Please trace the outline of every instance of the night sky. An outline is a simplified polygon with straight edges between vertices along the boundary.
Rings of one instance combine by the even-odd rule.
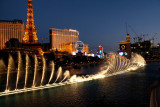
[[[118,45],[119,41],[125,40],[126,31],[126,27],[125,23],[127,22],[134,30],[138,35],[147,34],[146,39],[151,39],[157,32],[155,43],[160,42],[160,0],[33,0],[34,16],[35,22],[35,26],[37,30],[37,35],[41,43],[42,41],[41,37],[49,38],[49,28],[71,29],[75,29],[79,31],[80,35],[79,36],[80,40],[84,42],[85,44],[89,44],[90,49],[97,49],[98,45],[103,45],[105,52],[114,51],[118,50]],[[0,0],[0,20],[8,20],[19,19],[26,23],[27,11],[27,0]],[[128,28],[128,32],[132,38],[136,36],[130,28]],[[49,40],[45,40],[45,42],[49,42]]]

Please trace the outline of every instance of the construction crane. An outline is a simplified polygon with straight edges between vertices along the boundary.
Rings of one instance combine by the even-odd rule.
[[[126,27],[126,32],[128,35],[128,23],[127,22],[125,23]],[[130,29],[137,35],[137,34],[129,24]],[[138,39],[135,37],[131,38],[134,39],[134,42]]]
[[[142,35],[144,39],[145,42],[145,37],[149,35],[148,34],[144,34]]]
[[[153,45],[154,47],[154,40],[158,38],[156,38],[154,37],[158,34],[156,32],[155,35],[149,40],[152,40],[153,41]]]
[[[138,35],[133,28],[129,25],[129,27],[136,36],[137,37],[133,37],[135,43],[136,42],[142,42],[143,38],[145,41],[145,36],[148,36],[144,34],[145,35]]]
[[[139,36],[135,31],[130,25],[128,25],[129,27],[136,36],[137,37],[133,37],[135,43],[137,40],[139,41],[139,38],[138,38]]]

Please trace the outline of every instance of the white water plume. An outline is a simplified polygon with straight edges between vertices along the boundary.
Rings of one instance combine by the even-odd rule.
[[[14,62],[13,58],[9,53],[8,63],[7,76],[7,82],[6,87],[6,91],[8,91],[9,80],[11,68],[12,70],[14,67]]]
[[[103,69],[98,73],[94,75],[79,76],[75,75],[74,75],[70,77],[70,74],[68,70],[64,72],[63,76],[64,78],[59,82],[57,82],[62,75],[62,67],[59,67],[57,72],[57,76],[55,81],[53,84],[49,84],[50,83],[53,78],[54,72],[55,70],[54,66],[54,62],[51,63],[51,72],[50,77],[48,82],[49,83],[45,85],[42,84],[43,82],[46,70],[46,61],[44,57],[42,58],[43,62],[43,68],[41,81],[41,85],[35,87],[35,82],[33,82],[33,87],[29,88],[26,88],[28,71],[29,67],[29,58],[27,54],[26,57],[26,69],[25,84],[25,88],[23,89],[21,89],[10,91],[8,89],[9,76],[13,63],[13,59],[10,55],[9,57],[8,66],[7,77],[7,81],[6,90],[5,92],[1,92],[0,95],[1,96],[13,94],[25,92],[35,90],[50,88],[64,85],[68,84],[72,84],[75,83],[88,81],[96,79],[99,79],[116,75],[121,74],[126,72],[130,72],[131,70],[135,70],[141,67],[145,66],[145,61],[142,56],[141,56],[137,54],[133,54],[130,60],[125,57],[116,55],[117,54],[111,53],[107,61],[105,66],[103,66]],[[34,77],[33,81],[37,80],[35,79],[36,75],[38,62],[36,56],[35,57],[35,64],[34,73]]]
[[[19,79],[20,72],[22,69],[21,70],[22,66],[22,61],[21,54],[22,53],[18,52],[18,69],[17,74],[16,87],[17,90],[17,87]]]
[[[62,67],[60,67],[58,68],[57,77],[54,83],[56,83],[60,76],[61,76],[62,72]]]
[[[28,77],[29,65],[30,60],[28,54],[26,54],[26,68],[25,79],[25,83],[24,88],[26,88]]]
[[[67,69],[64,73],[64,77],[62,81],[60,82],[62,82],[66,79],[68,78],[69,80],[70,76],[70,73]]]
[[[41,86],[43,84],[44,76],[45,76],[46,66],[46,61],[44,57],[42,57],[43,63],[43,68],[41,81]]]
[[[35,87],[36,83],[35,85],[36,78],[38,67],[38,60],[36,55],[34,55],[34,64],[35,62],[34,69],[34,75],[33,82],[32,86]]]
[[[94,79],[102,78],[111,76],[119,74],[126,72],[130,72],[128,71],[139,69],[137,68],[145,66],[146,63],[143,57],[137,54],[133,54],[131,59],[127,59],[126,57],[117,55],[113,53],[110,53],[110,55],[106,65],[105,65],[103,70],[101,70],[98,74],[86,76],[79,76],[73,75],[69,80],[69,82],[79,82],[88,81]]]
[[[138,65],[136,66],[143,66],[147,63],[146,62],[142,56],[138,54],[134,53],[133,52],[131,59],[131,63],[136,64]]]
[[[55,68],[54,62],[52,60],[51,65],[51,73],[48,84],[49,84],[53,77]]]

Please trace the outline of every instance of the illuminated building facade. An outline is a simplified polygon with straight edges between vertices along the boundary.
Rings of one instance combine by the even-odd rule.
[[[64,48],[60,51],[65,52],[67,52],[71,54],[78,52],[77,51],[75,47],[75,42],[66,42],[68,43],[64,43]],[[88,44],[84,44],[84,46],[82,50],[82,53],[86,53],[84,52],[89,53],[89,48]]]
[[[103,51],[103,47],[104,46],[100,45],[98,47],[98,55],[96,55],[100,58],[103,58],[104,55]]]
[[[98,53],[101,54],[103,53],[103,49],[102,45],[99,45],[98,48]]]
[[[67,50],[66,46],[68,47],[69,44],[76,43],[79,39],[79,32],[77,30],[67,29],[61,29],[51,28],[49,29],[50,33],[50,37],[51,49],[54,50],[62,51],[62,52],[66,50]],[[70,49],[73,50],[75,49]],[[72,45],[71,47],[73,47]]]
[[[32,0],[28,0],[28,4],[27,15],[27,19],[25,33],[23,40],[24,43],[38,43],[37,32],[36,28],[35,30],[34,20],[33,11],[33,7]]]
[[[11,39],[11,38],[15,38],[19,40],[19,42],[22,42],[24,34],[24,23],[20,20],[6,21],[2,21],[1,19],[0,24],[0,49],[3,49],[5,47],[5,43]]]
[[[124,56],[128,58],[132,57],[131,56],[131,49],[130,36],[128,33],[126,36],[126,41],[120,41],[119,44],[119,48],[118,52],[119,56]]]
[[[89,45],[88,44],[84,44],[84,46],[82,50],[82,52],[86,52],[88,55],[89,51]]]
[[[66,42],[68,43],[64,43],[64,49],[63,47],[62,52],[67,52],[71,54],[73,54],[73,52],[76,52],[75,46],[75,42]]]
[[[27,16],[27,19],[25,33],[23,39],[23,48],[25,49],[29,49],[27,50],[31,51],[39,57],[43,56],[44,53],[43,52],[41,44],[39,44],[37,36],[37,29],[36,31],[34,22],[33,9],[33,5],[32,0],[28,0]]]
[[[141,42],[138,42],[131,44],[131,52],[136,53],[141,55],[145,58],[149,57],[153,52],[154,54],[154,51],[151,52],[151,50],[152,50],[156,49],[152,47],[152,45],[151,41],[145,41]]]

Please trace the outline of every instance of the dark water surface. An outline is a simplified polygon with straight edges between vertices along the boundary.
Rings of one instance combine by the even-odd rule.
[[[148,63],[146,67],[141,69],[124,74],[122,74],[102,79],[89,81],[88,82],[78,83],[73,84],[54,88],[36,91],[13,95],[8,96],[0,97],[0,107],[51,107],[49,106],[56,107],[62,106],[65,107],[72,106],[81,107],[88,106],[95,107],[93,106],[119,107],[149,107],[149,96],[147,92],[148,87],[159,77],[160,77],[160,73],[157,68],[160,68],[160,63]],[[91,67],[81,68],[79,72],[89,72],[93,71],[94,72],[98,70],[101,66],[96,66]],[[78,72],[78,70],[75,71]]]

